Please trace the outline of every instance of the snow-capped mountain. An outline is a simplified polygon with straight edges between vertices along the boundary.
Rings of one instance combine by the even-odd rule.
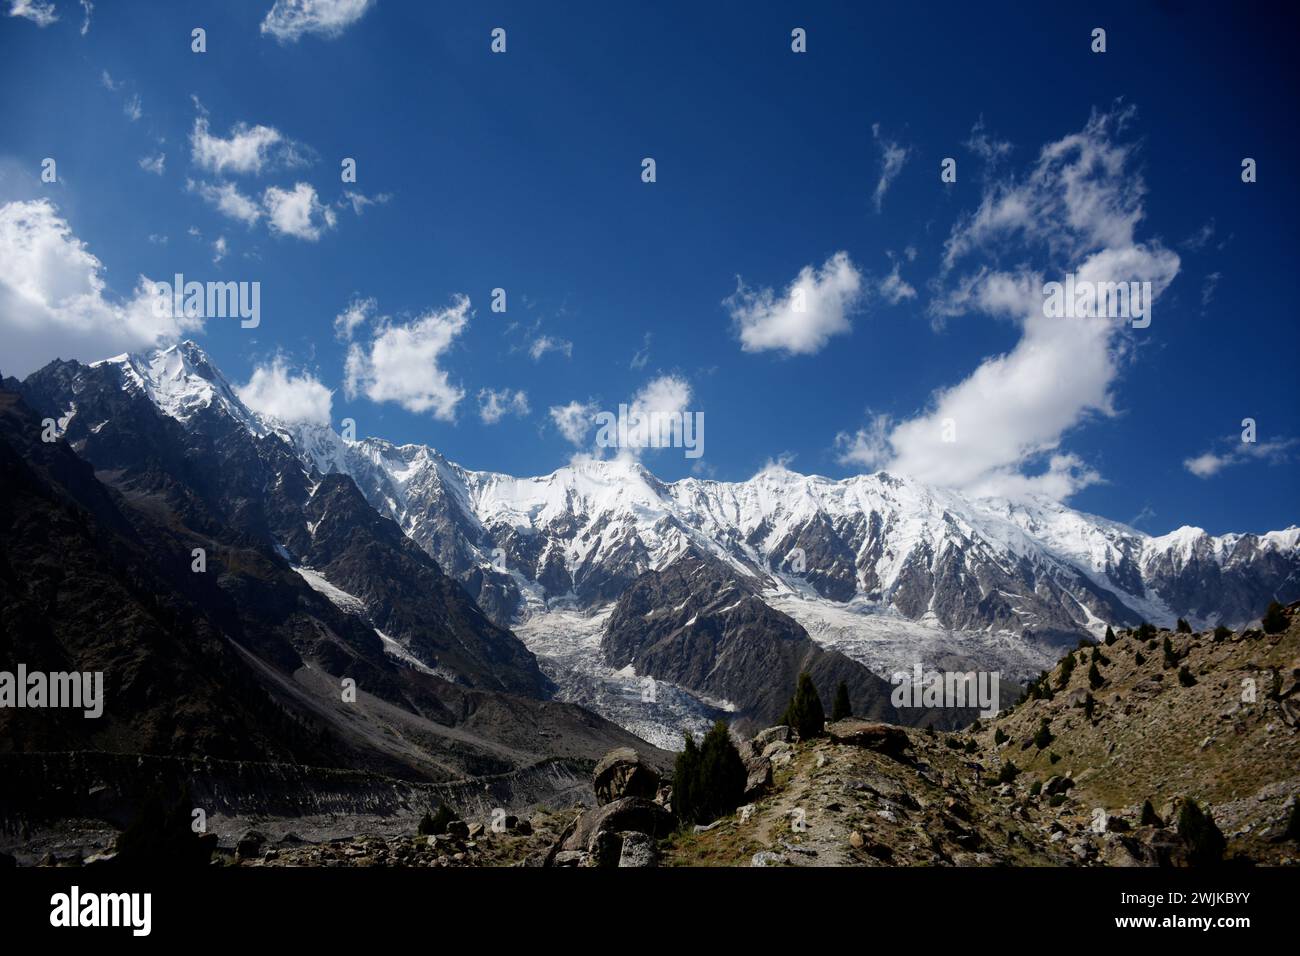
[[[1186,618],[1196,627],[1256,620],[1269,600],[1300,596],[1300,529],[1216,536],[1188,527],[1158,538],[1040,497],[1026,500],[975,499],[883,472],[837,480],[772,467],[744,482],[689,479],[666,484],[633,459],[576,461],[545,476],[523,477],[465,469],[425,445],[395,445],[375,436],[349,441],[327,426],[275,422],[250,411],[198,346],[188,343],[158,352],[107,360],[122,367],[124,388],[142,390],[165,414],[184,421],[198,409],[217,407],[257,437],[276,435],[288,442],[311,483],[332,472],[351,476],[367,500],[460,581],[489,616],[527,636],[550,614],[603,613],[640,574],[663,567],[691,546],[718,557],[757,582],[768,601],[801,623],[811,635],[884,673],[923,660],[957,658],[1029,672],[1057,655],[1054,646],[1104,631],[1105,626]]]

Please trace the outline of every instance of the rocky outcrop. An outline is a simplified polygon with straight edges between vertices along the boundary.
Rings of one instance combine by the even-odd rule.
[[[593,785],[597,803],[603,805],[625,797],[638,797],[648,800],[654,800],[658,792],[660,780],[659,775],[654,769],[642,761],[638,753],[631,748],[620,748],[606,754],[600,761],[593,772]]]

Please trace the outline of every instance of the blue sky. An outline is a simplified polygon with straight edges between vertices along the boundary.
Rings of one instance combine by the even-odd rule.
[[[592,434],[559,428],[626,401],[705,414],[705,456],[689,460],[679,449],[645,450],[642,460],[661,477],[747,478],[771,460],[834,478],[883,467],[981,494],[1046,493],[1156,534],[1190,523],[1217,532],[1294,525],[1300,426],[1293,372],[1300,337],[1291,307],[1298,209],[1290,174],[1294,82],[1281,32],[1210,4],[1104,5],[1091,12],[1028,4],[971,5],[575,4],[556,14],[537,3],[454,5],[340,0],[93,4],[0,0],[0,237],[9,264],[0,264],[0,372],[24,374],[56,355],[86,359],[187,333],[267,411],[356,421],[359,433],[430,444],[469,467],[536,475],[592,450]],[[1101,278],[1154,281],[1151,326],[1087,331],[1025,319],[1044,281],[1090,272]],[[159,330],[137,320],[139,278],[168,279],[178,271],[190,279],[260,282],[260,327],[209,317],[200,328]],[[367,299],[348,338],[335,319]],[[941,446],[933,435],[951,417],[957,441]],[[342,158],[357,159],[357,183],[340,181]],[[1258,182],[1241,182],[1242,157],[1257,160]],[[1092,28],[1106,28],[1106,53],[1090,52]],[[792,28],[807,30],[807,53],[791,52]],[[940,182],[943,158],[957,159],[957,182]],[[56,159],[58,182],[40,181],[43,158]],[[191,52],[193,27],[206,29],[207,52]],[[506,29],[506,53],[489,50],[494,27]],[[505,288],[507,312],[490,311],[492,289]],[[1257,421],[1257,442],[1239,440],[1246,417]],[[656,182],[642,182],[642,158],[654,157]],[[805,312],[792,311],[792,287],[807,293]]]

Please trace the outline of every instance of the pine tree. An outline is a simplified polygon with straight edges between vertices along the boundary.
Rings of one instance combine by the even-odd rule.
[[[676,816],[684,823],[708,823],[732,812],[743,802],[747,773],[744,763],[731,739],[727,724],[718,720],[697,748],[691,735],[686,735],[686,747],[677,759],[674,772],[672,804]]]
[[[1096,689],[1104,683],[1104,679],[1100,672],[1095,660],[1090,666],[1088,678],[1090,688]]]
[[[1116,636],[1111,626],[1108,625],[1105,634],[1104,643],[1109,646],[1114,644],[1116,640]]]
[[[1194,686],[1197,682],[1186,665],[1182,665],[1179,670],[1178,675],[1178,679],[1180,684],[1185,687]]]
[[[852,716],[852,711],[848,688],[845,682],[841,681],[838,686],[833,706],[832,715],[832,720],[836,721],[848,718]]]
[[[1178,618],[1176,624],[1176,631],[1179,633],[1192,633],[1192,629],[1186,619]]]
[[[995,745],[1000,745],[1008,739],[1008,736],[1003,729],[1004,728],[999,727],[995,729],[994,740]]]
[[[1094,696],[1090,693],[1088,693],[1085,699],[1085,717],[1090,720],[1092,719],[1094,713],[1095,703]]]
[[[1041,719],[1040,725],[1033,738],[1034,745],[1040,750],[1045,748],[1051,743],[1054,738],[1051,733],[1048,720],[1045,717]]]
[[[1230,638],[1233,633],[1231,629],[1223,625],[1219,625],[1215,627],[1213,634],[1213,639],[1217,642]]]
[[[1272,634],[1280,633],[1286,629],[1287,619],[1282,606],[1274,599],[1268,606],[1262,620],[1262,626],[1265,633]]]
[[[1072,653],[1066,655],[1062,662],[1060,676],[1058,680],[1057,688],[1063,688],[1067,686],[1072,675],[1075,664],[1074,654]]]
[[[1134,660],[1136,665],[1141,666],[1145,663],[1145,657],[1140,651],[1136,651],[1134,656]]]
[[[805,671],[800,674],[795,694],[788,705],[781,723],[792,727],[802,740],[806,740],[821,736],[824,732],[825,712],[810,673]]]
[[[1178,662],[1178,658],[1171,641],[1167,634],[1163,642],[1164,666],[1167,668],[1175,666]]]
[[[1000,784],[1013,782],[1020,771],[1012,761],[1008,760],[1002,766],[999,773],[998,780]]]

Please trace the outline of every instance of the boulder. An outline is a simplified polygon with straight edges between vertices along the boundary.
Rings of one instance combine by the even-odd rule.
[[[647,834],[635,831],[626,831],[619,834],[622,840],[621,852],[618,862],[618,867],[633,867],[637,868],[654,867],[658,862],[658,855],[655,841]]]
[[[569,826],[556,844],[552,854],[553,859],[559,858],[557,854],[568,851],[580,851],[594,855],[600,834],[608,833],[613,836],[622,831],[636,831],[654,837],[667,836],[675,826],[675,818],[659,804],[639,797],[624,797],[580,814]]]
[[[911,744],[904,729],[893,725],[854,718],[849,718],[828,724],[827,733],[834,743],[861,747],[881,753],[899,760]]]
[[[453,820],[447,823],[446,832],[446,836],[458,839],[468,839],[470,832],[469,826],[465,821],[459,820]]]
[[[756,756],[746,761],[747,780],[744,795],[745,801],[752,801],[770,788],[773,782],[773,767],[771,759],[760,756]]]
[[[242,835],[236,845],[236,855],[242,859],[250,859],[259,855],[261,848],[266,841],[266,837],[257,830],[249,830]]]
[[[792,745],[782,741],[775,741],[765,746],[761,756],[775,766],[782,766],[789,763],[793,759],[794,753]]]
[[[639,754],[631,748],[618,748],[606,754],[597,765],[593,773],[593,785],[598,805],[605,805],[624,797],[636,797],[654,801],[658,793],[660,778],[657,772],[642,761]]]
[[[790,726],[780,725],[765,729],[754,736],[753,740],[756,750],[761,753],[768,744],[775,742],[793,743],[794,733]]]

